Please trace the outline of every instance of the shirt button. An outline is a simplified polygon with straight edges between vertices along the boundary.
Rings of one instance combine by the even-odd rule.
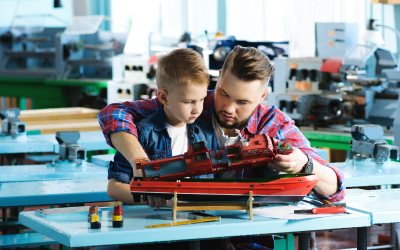
[[[168,146],[169,149],[171,149],[171,146]]]

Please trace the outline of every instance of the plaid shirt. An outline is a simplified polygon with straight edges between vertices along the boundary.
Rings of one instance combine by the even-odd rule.
[[[338,168],[327,163],[312,149],[310,143],[295,125],[293,120],[277,108],[273,106],[264,107],[260,103],[254,113],[249,120],[247,125],[242,131],[243,138],[247,138],[251,135],[266,134],[276,139],[286,141],[290,141],[293,147],[300,149],[303,153],[307,154],[314,160],[331,168],[336,174],[340,184],[339,190],[331,196],[324,196],[313,190],[313,193],[319,198],[325,198],[333,202],[342,200],[345,195],[345,185],[343,173]],[[137,136],[136,124],[151,114],[157,111],[162,105],[157,98],[154,99],[141,101],[110,104],[101,111],[98,116],[99,122],[108,144],[113,148],[110,138],[110,133],[124,131]],[[209,91],[204,103],[204,107],[200,118],[210,123],[212,122],[214,91]],[[238,177],[240,178],[251,177],[251,171],[247,172],[243,170]]]

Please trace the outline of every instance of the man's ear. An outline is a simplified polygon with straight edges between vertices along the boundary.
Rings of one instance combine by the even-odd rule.
[[[161,103],[165,106],[168,104],[167,100],[168,94],[167,90],[163,89],[159,89],[157,92],[157,96]]]
[[[260,102],[261,103],[266,97],[269,91],[269,90],[268,86],[264,91],[264,92],[261,97]]]
[[[219,78],[221,75],[222,69],[219,69]]]

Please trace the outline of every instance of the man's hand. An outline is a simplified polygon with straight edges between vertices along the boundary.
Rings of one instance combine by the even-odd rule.
[[[292,147],[294,148],[293,149],[292,153],[285,155],[281,154],[277,154],[275,157],[274,161],[273,161],[268,164],[268,168],[278,171],[285,172],[289,174],[292,174],[300,172],[304,166],[308,161],[307,157],[302,151],[297,148]]]
[[[308,162],[308,158],[299,148],[293,148],[293,152],[287,155],[279,154],[276,155],[274,161],[268,164],[268,168],[275,170],[292,174],[300,172],[304,166]],[[315,185],[314,190],[322,195],[329,196],[333,194],[338,190],[339,184],[337,176],[333,169],[327,166],[322,165],[317,161],[313,161],[313,171],[312,173],[317,175],[319,179],[318,183]]]

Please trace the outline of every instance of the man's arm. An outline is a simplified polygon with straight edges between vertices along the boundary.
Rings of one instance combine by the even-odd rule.
[[[340,184],[336,175],[336,174],[332,168],[323,165],[317,161],[313,159],[313,169],[312,173],[317,175],[320,179],[314,188],[316,192],[323,196],[330,196],[336,193],[339,188]],[[308,160],[307,156],[300,150],[296,148],[293,148],[293,153],[286,155],[277,155],[272,163],[268,165],[268,167],[275,170],[293,174],[300,172]]]
[[[135,158],[147,158],[147,155],[138,140],[135,136],[126,132],[118,132],[116,133],[111,133],[111,141],[114,146],[125,158],[133,167],[133,176],[141,176],[141,171],[138,171],[135,167]],[[109,197],[129,204],[133,204],[133,197],[130,190],[130,184],[120,182],[112,178],[109,181],[108,186],[107,193]]]
[[[150,115],[156,112],[162,105],[162,104],[156,96],[156,98],[131,102],[116,103],[110,104],[100,111],[98,115],[98,120],[106,140],[111,147],[115,148],[110,138],[110,134],[113,133],[124,131],[137,136],[136,124]],[[204,103],[203,111],[200,117],[211,124],[213,101],[214,96],[213,91],[207,91],[207,97]]]
[[[345,195],[345,186],[343,173],[338,168],[327,163],[313,150],[308,140],[294,124],[294,121],[281,111],[273,106],[259,108],[261,109],[258,111],[260,115],[257,121],[257,134],[267,134],[276,139],[284,141],[289,141],[294,149],[292,153],[284,157],[283,155],[279,155],[275,158],[274,162],[269,164],[268,167],[281,171],[291,173],[298,173],[303,167],[308,160],[306,155],[313,159],[314,170],[313,173],[317,174],[320,180],[312,191],[317,197],[327,199],[330,201],[339,201],[343,199]]]
[[[313,193],[318,197],[327,199],[331,201],[339,201],[344,198],[345,194],[344,176],[340,170],[324,161],[312,148],[309,142],[296,126],[290,120],[281,125],[281,127],[275,138],[282,140],[286,140],[291,142],[293,147],[299,150],[295,150],[290,154],[286,156],[291,158],[288,160],[292,160],[296,161],[289,166],[287,163],[288,159],[282,155],[276,157],[275,165],[278,164],[282,167],[289,168],[288,171],[294,173],[298,173],[307,162],[307,158],[306,154],[313,159],[314,168],[313,173],[319,177],[319,181],[313,190]],[[281,159],[284,158],[282,163],[280,161]]]
[[[109,105],[100,111],[98,115],[98,120],[101,127],[103,133],[107,142],[111,147],[116,148],[113,143],[110,137],[110,134],[124,131],[130,134],[137,136],[137,132],[135,123],[139,122],[150,115],[158,110],[162,105],[157,98],[153,99],[140,101],[119,103],[114,103]]]

